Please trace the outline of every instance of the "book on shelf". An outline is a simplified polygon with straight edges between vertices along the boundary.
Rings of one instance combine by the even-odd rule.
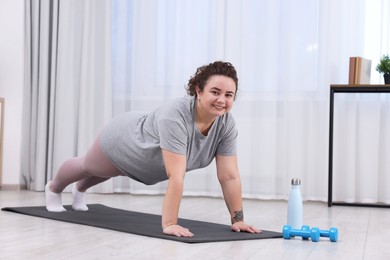
[[[371,60],[360,57],[350,57],[349,64],[349,82],[347,82],[351,85],[360,84],[370,84],[371,66]]]

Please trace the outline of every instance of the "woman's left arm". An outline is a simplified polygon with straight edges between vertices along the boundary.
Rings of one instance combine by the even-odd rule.
[[[237,160],[237,156],[225,156],[217,155],[216,158],[217,171],[218,179],[220,183],[225,201],[231,217],[232,227],[231,225],[232,230],[237,232],[244,231],[252,233],[259,233],[262,231],[255,227],[245,224],[244,219],[242,203],[242,199],[241,182],[239,174]]]

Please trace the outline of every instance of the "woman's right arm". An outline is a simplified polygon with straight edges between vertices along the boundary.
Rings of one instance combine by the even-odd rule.
[[[162,152],[165,166],[168,178],[168,185],[163,204],[162,215],[162,223],[163,233],[180,237],[191,237],[194,235],[186,228],[182,227],[178,225],[178,217],[179,209],[183,192],[183,187],[184,179],[186,168],[186,159],[185,155],[176,154],[163,149]]]

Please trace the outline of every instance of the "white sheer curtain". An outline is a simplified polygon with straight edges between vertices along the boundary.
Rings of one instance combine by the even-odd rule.
[[[334,200],[339,200],[351,202],[376,203],[374,202],[390,203],[390,160],[390,139],[388,135],[390,131],[390,94],[336,94],[335,103],[334,169]],[[383,76],[375,72],[374,68],[383,54],[390,53],[390,1],[367,1],[365,8],[365,23],[358,27],[364,32],[364,40],[360,43],[364,44],[363,56],[372,59],[371,84],[384,83]]]
[[[233,109],[239,130],[239,163],[244,196],[252,198],[287,199],[291,178],[298,177],[302,179],[302,192],[305,199],[327,200],[328,164],[329,84],[344,84],[348,82],[348,64],[350,56],[363,56],[373,60],[372,83],[380,83],[380,76],[373,70],[381,54],[390,51],[388,40],[388,1],[336,0],[259,1],[255,0],[227,1],[190,0],[186,1],[142,1],[112,0],[112,19],[113,113],[118,114],[126,111],[143,110],[150,111],[165,101],[185,94],[185,85],[198,66],[217,60],[225,60],[234,63],[239,75],[239,96]],[[336,147],[334,200],[362,200],[389,201],[390,195],[384,187],[390,187],[389,179],[386,175],[389,171],[389,139],[386,135],[389,131],[389,99],[383,95],[368,97],[352,97],[352,109],[341,109],[345,106],[351,107],[348,97],[339,97],[336,101],[337,111],[335,139]],[[213,164],[207,168],[187,173],[184,194],[221,196]],[[138,193],[165,193],[165,183],[148,187],[125,178],[116,178],[115,191]],[[374,145],[365,139],[366,131],[373,130]],[[366,184],[374,187],[366,191],[360,188]],[[348,135],[348,151],[342,138]],[[370,169],[375,169],[376,178],[372,177]],[[370,158],[366,165],[361,158]],[[339,123],[348,123],[347,128]],[[372,115],[379,112],[379,116]]]
[[[26,21],[25,68],[24,111],[22,151],[22,181],[30,190],[43,190],[46,182],[52,178],[61,163],[70,157],[83,155],[91,144],[104,122],[112,116],[110,63],[111,51],[111,3],[103,0],[95,1],[85,1],[73,0],[61,1],[55,0],[37,1],[26,1]],[[112,191],[112,183],[107,183],[96,188],[95,191]]]
[[[111,78],[111,36],[111,7],[109,1],[101,0],[68,0],[60,2],[59,9],[60,13],[58,41],[57,90],[55,116],[55,130],[53,134],[54,145],[53,156],[53,174],[58,168],[62,162],[70,157],[84,155],[97,136],[103,124],[112,117]],[[112,192],[112,179],[100,185],[89,190],[94,192]]]

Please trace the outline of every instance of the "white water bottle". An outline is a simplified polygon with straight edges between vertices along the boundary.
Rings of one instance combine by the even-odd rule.
[[[294,229],[301,229],[302,225],[303,207],[301,192],[300,187],[301,183],[300,179],[294,177],[291,181],[291,190],[289,196],[288,204],[287,221],[287,225],[289,225]]]

